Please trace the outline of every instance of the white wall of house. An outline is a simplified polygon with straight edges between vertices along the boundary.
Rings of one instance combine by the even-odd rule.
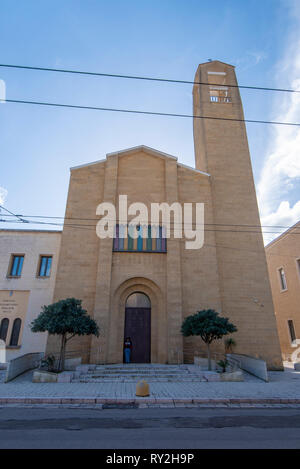
[[[0,322],[6,316],[9,320],[9,326],[6,341],[6,361],[31,352],[45,352],[47,333],[32,333],[30,329],[30,322],[40,314],[42,306],[52,302],[60,246],[61,232],[55,231],[21,230],[0,230]],[[9,277],[12,255],[23,254],[24,258],[21,275],[17,278]],[[16,315],[22,319],[22,324],[18,346],[9,346],[13,322]],[[39,277],[38,272],[41,255],[52,256],[51,272],[49,277]]]

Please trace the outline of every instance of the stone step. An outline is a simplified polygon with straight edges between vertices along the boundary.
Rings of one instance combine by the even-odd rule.
[[[72,381],[73,382],[81,383],[126,382],[136,383],[138,381],[143,379],[150,383],[157,382],[198,382],[204,379],[200,369],[193,366],[183,365],[144,364],[135,364],[95,365],[85,368],[78,367],[77,372]]]
[[[184,376],[174,374],[156,375],[155,374],[149,375],[142,374],[114,375],[96,374],[98,375],[81,375],[75,379],[87,380],[91,381],[99,379],[104,380],[117,381],[121,379],[132,379],[136,380],[141,379],[149,380],[150,379],[154,380],[165,379],[173,379],[179,381],[188,381],[192,379],[197,379],[201,378],[202,374],[191,374]]]
[[[89,378],[85,379],[83,378],[77,379],[73,379],[72,382],[75,383],[105,383],[109,382],[128,383],[135,383],[144,377],[128,378],[121,377],[117,379],[105,378],[98,379],[94,378],[94,379]],[[179,383],[180,382],[184,383],[191,382],[198,382],[203,380],[200,375],[196,378],[185,379],[171,378],[153,378],[149,379],[145,378],[145,379],[148,383],[165,382],[175,382]]]
[[[152,374],[154,373],[158,375],[162,375],[166,373],[170,373],[178,375],[187,375],[191,373],[190,371],[186,370],[146,370],[131,368],[133,369],[127,370],[98,370],[90,370],[86,373],[88,374],[92,374],[103,373],[112,375],[117,374],[124,374],[137,373]]]
[[[123,366],[114,366],[116,367],[110,366],[97,366],[93,369],[96,370],[105,370],[114,371],[118,370],[123,371],[135,369],[143,370],[156,371],[162,371],[169,370],[181,372],[184,371],[189,371],[189,368],[187,367],[168,366],[162,367],[148,366],[150,367],[135,365],[125,365]]]
[[[114,374],[115,373],[126,373],[134,372],[155,373],[160,374],[164,373],[185,374],[187,374],[191,372],[196,372],[199,370],[176,370],[172,369],[156,370],[135,368],[132,368],[128,369],[118,369],[114,370],[104,369],[98,369],[82,370],[82,372],[87,373],[96,373],[101,372]]]

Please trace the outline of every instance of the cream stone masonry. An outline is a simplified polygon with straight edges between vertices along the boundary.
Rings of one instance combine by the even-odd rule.
[[[196,168],[190,168],[178,162],[176,157],[145,146],[140,146],[108,154],[106,159],[72,168],[55,290],[54,300],[74,296],[83,300],[83,305],[100,326],[100,338],[74,338],[68,346],[88,363],[118,363],[123,361],[123,348],[125,325],[139,341],[137,327],[141,334],[147,330],[150,334],[150,342],[143,345],[153,363],[171,363],[192,362],[196,352],[205,352],[205,347],[200,338],[183,339],[179,330],[184,317],[204,308],[214,308],[237,325],[238,331],[234,337],[237,343],[236,353],[247,354],[267,360],[269,368],[283,369],[261,230],[254,185],[245,126],[244,122],[231,122],[214,118],[243,119],[243,110],[238,88],[230,88],[229,84],[237,84],[234,67],[217,61],[199,65],[194,81],[218,84],[218,86],[194,85],[194,115],[209,117],[213,119],[194,118],[194,133]],[[167,252],[119,252],[113,250],[113,239],[99,239],[96,234],[96,207],[103,202],[116,203],[120,195],[128,195],[128,205],[135,202],[144,203],[150,212],[150,203],[204,203],[205,233],[204,246],[197,250],[185,249],[185,239],[167,239]],[[133,322],[132,310],[127,305],[127,299],[133,292],[146,295],[151,305],[150,320],[146,320],[150,308],[137,308],[140,313]],[[47,352],[57,352],[59,345],[56,337],[48,337]],[[223,352],[224,348],[221,341],[214,345],[214,351]],[[77,229],[71,227],[72,218],[76,218]],[[252,231],[247,225],[256,226]]]
[[[61,232],[55,231],[25,230],[5,230],[0,230],[0,323],[5,318],[9,319],[9,325],[6,340],[6,359],[9,360],[28,353],[45,351],[47,337],[47,333],[32,333],[30,329],[30,323],[40,313],[42,306],[52,302],[53,293],[61,238]],[[19,254],[24,255],[21,277],[9,277],[12,255]],[[41,255],[53,256],[50,277],[38,277],[38,271]],[[21,329],[17,346],[9,346],[12,330],[13,322],[17,318],[21,319]]]
[[[266,254],[274,304],[278,330],[282,354],[284,360],[300,361],[300,221],[266,246]],[[279,273],[279,269],[283,269],[284,274],[286,281],[287,288],[283,289],[281,283]],[[295,340],[292,340],[289,328],[288,321],[292,321],[295,333]]]
[[[239,332],[234,335],[241,353],[262,357],[270,364],[280,367],[279,344],[263,242],[260,228],[260,223],[245,124],[242,105],[238,87],[229,87],[238,85],[233,66],[218,61],[199,65],[194,82],[219,84],[221,88],[228,89],[228,94],[220,91],[219,102],[213,101],[215,92],[210,85],[195,85],[193,90],[194,100],[194,114],[211,117],[211,119],[194,119],[194,132],[196,168],[210,173],[214,226],[216,243],[221,308],[237,326]],[[214,118],[240,119],[240,122],[213,119]]]

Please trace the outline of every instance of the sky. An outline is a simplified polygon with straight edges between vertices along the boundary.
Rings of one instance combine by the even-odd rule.
[[[192,81],[198,64],[209,60],[220,60],[235,66],[239,85],[300,89],[300,0],[185,0],[25,0],[0,0],[0,63],[100,72],[116,74],[149,76]],[[64,216],[71,167],[105,158],[107,153],[139,145],[146,145],[178,157],[179,162],[194,167],[194,155],[192,119],[136,115],[86,110],[62,109],[11,103],[0,103],[0,203],[14,213],[26,215]],[[163,83],[0,68],[0,80],[6,84],[6,98],[187,114],[192,114],[192,85]],[[300,220],[300,128],[247,123],[248,138],[262,224],[288,227]],[[250,119],[300,122],[300,94],[241,90],[245,118]],[[60,229],[60,225],[20,224],[1,222],[1,228],[33,228]],[[269,241],[278,234],[265,234],[265,242]],[[5,218],[2,210],[0,220]]]

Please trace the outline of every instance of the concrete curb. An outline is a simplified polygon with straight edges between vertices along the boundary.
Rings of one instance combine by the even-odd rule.
[[[8,398],[0,398],[0,405],[11,404],[75,404],[84,404],[95,405],[99,404],[124,405],[134,405],[143,404],[160,405],[164,404],[168,405],[185,404],[185,405],[192,404],[218,405],[219,404],[227,405],[236,404],[249,404],[253,405],[258,404],[300,404],[300,399],[282,398],[222,398],[218,399],[192,398],[181,399],[147,398],[134,398],[130,399],[116,398],[95,398],[65,397],[59,398],[20,397]]]

